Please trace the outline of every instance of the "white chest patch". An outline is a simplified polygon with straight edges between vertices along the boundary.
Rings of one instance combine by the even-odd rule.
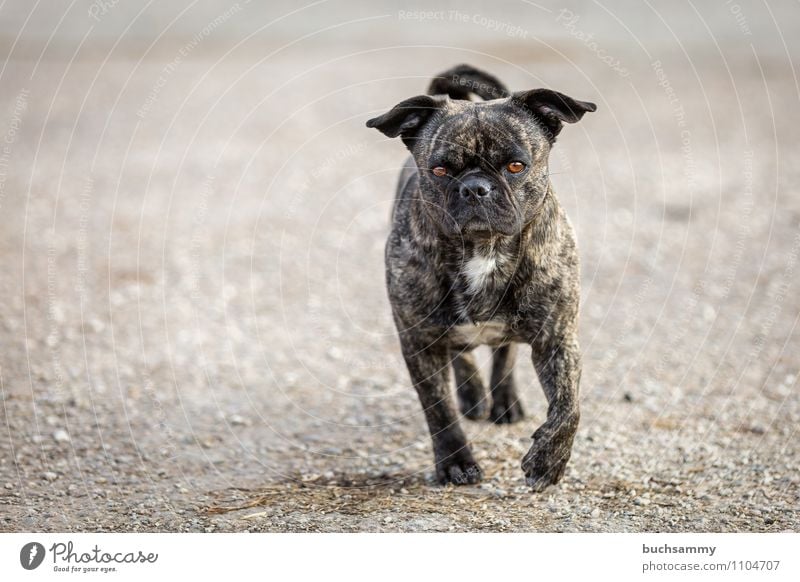
[[[476,293],[483,289],[490,280],[497,266],[497,259],[493,256],[488,256],[480,254],[474,254],[465,264],[462,271],[467,280],[468,288],[471,293]]]

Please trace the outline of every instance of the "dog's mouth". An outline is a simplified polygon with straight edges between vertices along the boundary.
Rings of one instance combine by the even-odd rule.
[[[459,192],[451,192],[448,201],[445,222],[448,223],[451,234],[459,236],[474,237],[494,236],[503,235],[509,236],[519,232],[520,222],[513,200],[503,192],[498,192],[477,201],[469,201]]]
[[[493,229],[489,221],[482,217],[477,216],[473,216],[466,221],[460,228],[462,233],[469,233],[492,232]]]
[[[478,237],[510,236],[519,232],[519,226],[513,218],[502,220],[498,217],[484,216],[475,214],[471,216],[456,222],[456,234],[460,236],[473,238]]]

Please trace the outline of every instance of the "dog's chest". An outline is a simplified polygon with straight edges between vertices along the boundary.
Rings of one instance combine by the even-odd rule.
[[[463,281],[468,292],[473,295],[483,292],[494,283],[498,273],[499,266],[498,261],[499,257],[493,253],[475,253],[464,261],[459,274]]]
[[[456,323],[470,323],[485,322],[505,319],[499,310],[502,304],[510,298],[509,280],[513,266],[508,255],[495,249],[472,250],[460,258],[451,271],[451,290],[449,294],[453,307],[458,315]]]
[[[512,256],[495,245],[488,244],[471,248],[458,257],[453,266],[458,280],[463,291],[468,294],[474,296],[486,293],[493,293],[499,286],[503,286],[508,277],[510,264],[513,260]]]

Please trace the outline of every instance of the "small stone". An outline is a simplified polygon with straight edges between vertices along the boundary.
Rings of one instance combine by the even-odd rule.
[[[71,440],[69,435],[64,429],[59,429],[54,432],[52,436],[55,441],[61,443],[69,442]]]
[[[590,516],[595,519],[600,517],[601,513],[601,512],[599,508],[596,508],[592,510]]]
[[[267,515],[267,511],[260,511],[262,512],[258,512],[247,515],[242,517],[243,520],[255,519],[263,517]]]
[[[50,482],[54,481],[59,477],[56,473],[48,471],[43,473],[42,476],[43,479]]]

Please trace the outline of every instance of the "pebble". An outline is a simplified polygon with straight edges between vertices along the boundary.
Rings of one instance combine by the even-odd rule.
[[[262,512],[259,512],[243,516],[241,519],[247,520],[250,519],[255,519],[266,516],[268,512],[264,511],[260,511]]]
[[[49,482],[55,481],[58,477],[57,473],[52,472],[48,471],[42,474],[42,478],[47,481],[51,481]]]
[[[55,441],[61,443],[69,442],[71,440],[69,435],[64,429],[59,429],[54,432],[52,436]]]

